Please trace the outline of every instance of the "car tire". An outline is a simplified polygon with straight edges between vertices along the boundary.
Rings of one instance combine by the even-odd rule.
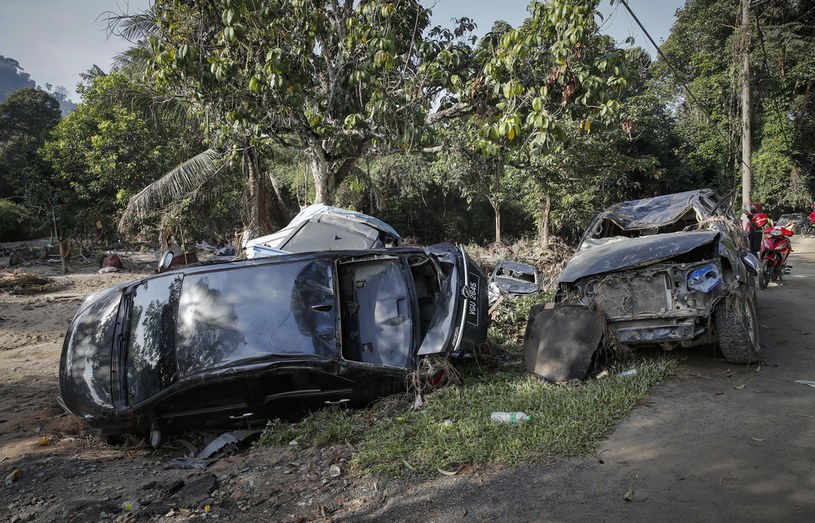
[[[759,286],[762,290],[766,288],[772,276],[773,270],[772,261],[768,258],[764,258],[761,262],[759,273]]]
[[[737,289],[733,294],[724,299],[719,301],[713,314],[713,319],[719,348],[726,361],[730,363],[747,364],[759,361],[760,357],[759,328],[755,302],[743,286]]]

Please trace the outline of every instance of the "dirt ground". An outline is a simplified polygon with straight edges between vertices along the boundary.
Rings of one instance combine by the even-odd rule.
[[[0,296],[0,480],[0,521],[180,521],[214,519],[225,521],[483,521],[487,520],[542,521],[606,520],[669,521],[706,520],[776,521],[815,520],[815,390],[794,380],[815,380],[815,339],[811,336],[815,306],[815,239],[794,239],[793,272],[783,285],[773,284],[758,294],[764,364],[744,367],[725,364],[708,349],[689,350],[673,376],[654,388],[645,406],[636,408],[599,446],[594,457],[516,468],[490,468],[424,482],[387,479],[355,479],[347,476],[345,466],[352,450],[346,446],[304,450],[295,445],[278,449],[254,450],[221,459],[204,470],[178,468],[172,460],[188,452],[179,443],[155,451],[141,442],[114,447],[84,433],[80,422],[64,414],[56,403],[58,362],[63,334],[80,303],[91,292],[147,274],[144,257],[124,257],[129,272],[97,275],[90,264],[65,277],[48,265],[23,268],[53,275],[56,287],[45,294]]]

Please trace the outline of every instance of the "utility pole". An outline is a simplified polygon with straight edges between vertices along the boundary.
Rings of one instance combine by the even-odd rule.
[[[744,209],[749,209],[751,202],[752,171],[751,164],[751,118],[750,73],[750,43],[749,16],[750,0],[741,0],[742,19],[740,40],[741,64],[741,142],[742,154],[741,158],[742,176],[742,201]]]

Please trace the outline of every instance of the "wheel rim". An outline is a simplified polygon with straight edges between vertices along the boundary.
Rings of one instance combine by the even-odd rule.
[[[745,325],[747,332],[750,348],[753,349],[757,347],[757,325],[754,311],[754,307],[751,307],[746,298],[744,301],[744,311]]]

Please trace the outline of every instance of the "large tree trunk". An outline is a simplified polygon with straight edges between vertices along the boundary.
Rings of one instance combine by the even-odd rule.
[[[327,205],[333,205],[336,188],[336,181],[329,162],[325,157],[324,151],[317,147],[310,147],[305,151],[310,164],[315,186],[315,198],[314,203],[319,203]]]
[[[551,207],[551,197],[549,192],[545,191],[541,196],[540,203],[541,201],[540,209],[539,228],[538,232],[541,249],[549,249],[549,218]]]
[[[269,205],[268,185],[260,174],[258,167],[257,155],[254,148],[248,147],[243,157],[247,178],[247,220],[245,231],[249,238],[253,238],[271,233],[273,228]]]

